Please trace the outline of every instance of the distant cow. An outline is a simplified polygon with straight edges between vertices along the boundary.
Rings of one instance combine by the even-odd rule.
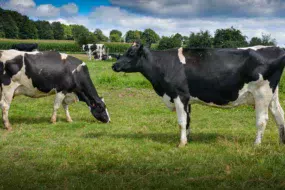
[[[161,96],[167,107],[172,110],[176,110],[178,118],[178,122],[181,127],[181,137],[179,146],[183,146],[187,144],[187,137],[190,133],[190,112],[192,103],[200,103],[217,107],[234,107],[243,104],[248,104],[255,105],[257,133],[255,143],[260,145],[268,119],[268,108],[271,111],[279,128],[280,143],[285,143],[284,122],[284,112],[279,102],[278,91],[278,84],[284,68],[285,60],[285,52],[281,48],[275,47],[268,47],[236,49],[194,49],[182,48],[163,51],[151,51],[143,46],[139,42],[135,42],[119,60],[112,67],[115,72],[140,72],[151,82],[156,93]]]
[[[23,51],[30,52],[34,51],[38,49],[38,44],[36,43],[23,43],[19,44],[13,44],[11,48],[12,49],[14,49],[19,51]]]
[[[89,56],[89,60],[93,59],[92,58],[92,54],[93,55],[96,61],[96,59],[98,60],[102,60],[102,56],[106,54],[106,52],[104,44],[85,44],[87,45],[83,45],[82,48],[88,55]]]
[[[0,71],[1,93],[1,98],[0,103],[2,110],[2,115],[5,129],[11,129],[8,117],[8,113],[13,97],[17,95],[24,95],[35,98],[51,95],[56,93],[54,104],[54,111],[51,119],[52,123],[56,121],[56,113],[61,104],[62,104],[66,112],[67,120],[71,122],[71,120],[68,110],[68,104],[77,100],[84,101],[88,106],[93,116],[100,121],[106,123],[110,121],[109,115],[104,102],[98,95],[89,75],[88,69],[85,63],[69,55],[51,51],[45,52],[24,52],[13,50],[6,50],[4,51],[0,51]]]

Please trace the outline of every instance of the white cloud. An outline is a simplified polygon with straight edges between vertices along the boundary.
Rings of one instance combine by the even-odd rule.
[[[9,5],[13,7],[14,5],[14,7],[17,6],[26,8],[30,8],[35,7],[36,4],[35,3],[33,0],[10,0],[8,3]]]
[[[34,16],[42,18],[41,17],[47,18],[45,17],[58,17],[60,13],[60,9],[56,7],[51,4],[45,4],[38,6],[35,11]]]
[[[77,5],[74,3],[69,3],[67,4],[62,6],[61,9],[62,14],[61,12],[61,14],[71,15],[75,15],[77,14],[79,9]]]
[[[123,7],[138,11],[145,14],[150,14],[162,17],[180,17],[189,18],[193,16],[229,16],[233,17],[258,16],[272,16],[280,14],[280,13],[284,15],[285,2],[280,0],[136,0],[132,1],[126,0],[109,0],[113,5]]]
[[[55,7],[54,5],[50,4],[42,4],[37,6],[35,2],[32,0],[9,0],[1,3],[0,2],[0,6],[4,9],[14,10],[19,12],[32,18],[41,19],[52,19],[59,18],[59,16],[65,17],[77,15],[79,9],[77,5],[74,3],[69,3],[60,7]]]

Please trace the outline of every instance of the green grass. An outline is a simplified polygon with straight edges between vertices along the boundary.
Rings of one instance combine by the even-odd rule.
[[[104,96],[112,120],[111,124],[101,124],[91,116],[87,107],[82,103],[70,105],[70,112],[74,122],[70,124],[66,123],[63,108],[59,112],[59,120],[57,124],[50,124],[49,120],[52,112],[53,96],[39,99],[33,99],[25,97],[16,97],[12,104],[9,117],[13,127],[12,133],[0,129],[0,189],[274,189],[285,189],[285,146],[278,145],[278,138],[277,129],[271,117],[264,136],[262,145],[258,147],[253,146],[255,135],[255,115],[252,107],[242,107],[231,109],[219,109],[198,105],[194,105],[192,109],[192,131],[190,143],[184,148],[176,148],[179,141],[179,133],[176,114],[167,110],[161,100],[153,91],[150,84],[139,74],[118,74],[111,71],[111,62],[90,62],[85,60],[88,65],[90,73],[100,95]],[[281,103],[284,107],[285,96],[281,93]]]

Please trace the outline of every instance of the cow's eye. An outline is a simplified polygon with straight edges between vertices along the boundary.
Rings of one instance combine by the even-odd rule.
[[[134,56],[135,52],[134,51],[130,51],[129,55],[132,56]]]

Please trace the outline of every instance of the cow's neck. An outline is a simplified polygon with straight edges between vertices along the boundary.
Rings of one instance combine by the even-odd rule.
[[[163,88],[162,87],[162,77],[163,75],[162,70],[157,68],[157,66],[153,60],[153,55],[156,52],[150,51],[147,56],[142,58],[141,60],[142,62],[141,71],[140,71],[144,77],[150,81],[154,89],[158,95],[163,96],[164,92],[165,93]]]

